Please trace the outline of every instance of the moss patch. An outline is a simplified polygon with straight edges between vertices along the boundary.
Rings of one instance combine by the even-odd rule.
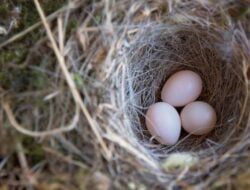
[[[36,164],[45,159],[45,153],[43,149],[41,144],[37,143],[37,141],[33,138],[21,135],[19,138],[21,141],[24,148],[24,152],[29,159],[30,163],[32,164]]]
[[[23,69],[8,68],[6,69],[2,66],[0,69],[0,86],[5,89],[7,90],[11,90],[15,92],[21,92],[27,90],[38,90],[46,88],[47,80],[46,76],[41,72],[39,72],[29,69],[21,70]]]
[[[0,86],[7,90],[11,89],[17,92],[23,91],[28,89],[40,89],[45,87],[46,81],[46,77],[43,73],[34,71],[28,68],[21,69],[19,68],[14,68],[9,65],[9,63],[16,64],[23,64],[30,50],[38,40],[44,37],[44,28],[40,28],[35,30],[21,39],[0,50]],[[10,21],[13,19],[17,20],[16,27],[10,32],[8,36],[4,37],[0,37],[0,43],[4,41],[13,35],[17,33],[22,31],[32,25],[40,21],[40,18],[33,2],[29,0],[15,0],[11,2],[9,1],[0,4],[0,18],[6,19]],[[54,12],[64,5],[68,1],[64,0],[44,0],[40,2],[44,10],[46,15],[50,14]],[[19,10],[19,14],[12,12],[17,9]],[[40,59],[43,64],[43,59],[47,59],[44,57]]]
[[[9,3],[1,3],[0,6],[0,17],[4,19],[6,19],[8,15],[9,11]]]

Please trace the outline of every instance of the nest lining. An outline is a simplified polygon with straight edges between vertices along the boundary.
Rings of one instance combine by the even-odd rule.
[[[241,70],[242,65],[239,60],[231,58],[231,60],[224,59],[223,52],[220,48],[223,36],[215,31],[206,31],[202,29],[190,27],[172,26],[154,26],[151,28],[145,28],[146,33],[142,34],[140,38],[136,40],[128,54],[128,75],[126,79],[128,81],[127,86],[128,91],[125,93],[130,101],[128,104],[128,112],[132,111],[134,106],[138,108],[130,115],[138,114],[140,119],[137,125],[132,125],[140,131],[141,137],[145,139],[144,134],[144,115],[147,108],[154,103],[160,101],[160,92],[163,84],[170,75],[177,71],[187,69],[195,71],[202,77],[204,85],[203,91],[199,100],[206,101],[215,107],[219,119],[217,123],[216,130],[208,136],[210,140],[223,142],[223,139],[232,137],[227,134],[232,132],[232,126],[238,125],[241,112],[241,107],[244,102],[238,103],[239,100],[244,101],[245,88],[244,81],[244,74]],[[178,147],[185,148],[185,142],[190,140],[192,145],[191,149],[187,146],[187,150],[197,150],[197,146],[201,146],[205,138],[192,138],[191,136],[179,143]]]

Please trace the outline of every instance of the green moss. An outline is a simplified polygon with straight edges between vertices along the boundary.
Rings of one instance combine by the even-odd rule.
[[[44,0],[42,3],[42,7],[44,11],[46,14],[50,14],[54,12],[56,10],[63,6],[67,1],[65,0],[52,0],[54,1],[48,0]]]
[[[20,44],[21,45],[17,44],[15,47],[15,49],[11,49],[3,51],[0,51],[0,63],[2,63],[2,64],[10,62],[19,64],[20,63],[23,61],[28,51],[24,46]]]
[[[4,88],[7,86],[5,85],[9,83],[9,79],[8,72],[4,71],[1,71],[0,74],[0,86]]]
[[[97,24],[100,24],[102,20],[102,17],[100,15],[96,15],[94,18],[94,19]]]
[[[5,19],[6,18],[7,18],[9,11],[9,4],[7,3],[1,3],[0,6],[0,17]]]
[[[47,87],[47,83],[48,81],[46,76],[43,72],[35,71],[33,70],[31,73],[30,79],[31,77],[32,83],[30,80],[31,86],[31,88],[36,89],[43,89]]]
[[[6,89],[10,89],[16,92],[24,91],[28,89],[41,89],[46,87],[46,83],[47,79],[42,72],[37,72],[30,70],[32,69],[25,68],[23,69],[10,67],[8,63],[17,64],[23,64],[31,48],[44,34],[44,28],[39,28],[30,33],[18,41],[12,43],[0,51],[0,86]],[[41,20],[33,2],[34,1],[27,0],[13,0],[13,3],[5,3],[0,5],[0,17],[2,13],[6,16],[11,14],[11,11],[17,6],[21,11],[17,21],[18,23],[16,29],[12,30],[12,33],[8,35],[10,36],[22,31],[32,25],[36,23]],[[57,10],[65,4],[66,0],[44,0],[40,2],[47,16]],[[43,65],[43,59],[47,59],[44,56],[39,63]],[[71,24],[75,24],[73,21]]]
[[[20,25],[20,29],[22,29],[32,25],[39,21],[40,21],[40,17],[33,2],[32,2],[29,0],[21,0],[17,1],[17,4],[22,7],[21,18]],[[48,15],[52,13],[61,7],[65,4],[65,0],[55,0],[51,1],[47,0],[48,1],[42,1],[40,2],[43,9],[46,15]]]
[[[20,26],[20,30],[24,30],[23,29],[28,27],[34,24],[39,21],[40,18],[38,14],[36,9],[33,7],[35,6],[31,4],[33,3],[22,3],[22,8],[23,6],[21,14]]]
[[[0,4],[0,18],[4,18],[5,19],[11,17],[11,13],[15,8],[19,8],[21,11],[20,18],[18,18],[19,25],[17,30],[20,31],[27,27],[32,25],[39,21],[40,19],[39,15],[33,2],[34,1],[26,0],[14,0],[10,2],[7,2],[9,1]],[[42,7],[46,15],[53,13],[55,11],[64,5],[67,1],[65,0],[42,0],[44,1],[40,1]]]
[[[24,149],[24,152],[29,159],[30,159],[29,161],[33,163],[31,164],[35,164],[45,159],[45,154],[44,150],[42,146],[42,144],[37,143],[35,139],[22,134],[18,133],[17,137],[16,135],[17,142],[21,142],[22,145]]]
[[[87,180],[83,180],[86,179],[88,179],[91,174],[91,173],[92,172],[87,169],[81,169],[77,171],[74,178],[76,182],[78,188],[82,190],[84,190],[89,189],[85,186],[87,185]]]
[[[66,29],[66,36],[70,34],[71,33],[76,31],[78,25],[78,21],[76,17],[72,17],[69,21]]]
[[[250,6],[246,4],[247,5],[243,4],[240,4],[239,6],[232,8],[228,10],[229,15],[236,21],[241,19],[245,16],[250,13]]]
[[[6,68],[2,67],[1,69],[0,67],[0,86],[7,90],[11,90],[17,93],[18,92],[22,92],[28,90],[39,90],[43,89],[47,87],[48,81],[44,73],[28,69],[10,68]]]
[[[82,88],[84,85],[84,81],[80,75],[79,74],[75,74],[74,73],[73,78],[78,88]]]

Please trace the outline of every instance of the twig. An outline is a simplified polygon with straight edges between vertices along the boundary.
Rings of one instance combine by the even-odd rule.
[[[88,166],[79,161],[73,160],[70,156],[66,156],[48,147],[43,147],[44,151],[45,151],[53,155],[54,156],[59,157],[57,158],[61,160],[59,161],[63,161],[73,165],[81,167],[83,169],[88,169]]]
[[[7,158],[2,159],[0,163],[0,172],[4,166],[5,166],[9,159],[9,157],[5,157]]]
[[[40,132],[36,131],[33,131],[26,129],[19,124],[16,120],[14,115],[9,105],[9,103],[5,102],[3,103],[3,107],[5,111],[12,126],[19,132],[32,137],[41,137],[50,136],[73,130],[76,127],[79,120],[79,109],[78,105],[76,108],[76,112],[74,117],[71,123],[66,127],[56,129],[45,131]]]
[[[91,116],[83,102],[81,97],[71,76],[66,66],[64,58],[59,49],[55,39],[54,38],[51,30],[47,21],[44,13],[42,9],[38,0],[34,0],[37,9],[42,21],[48,36],[49,40],[50,40],[55,54],[58,60],[59,66],[60,66],[65,77],[72,94],[76,104],[79,105],[82,111],[89,123],[93,131],[96,136],[98,141],[103,149],[108,159],[110,158],[110,153],[102,137],[99,132],[95,122],[94,121]]]
[[[152,160],[154,159],[151,159],[146,156],[134,147],[129,143],[124,140],[124,139],[117,135],[111,132],[107,135],[105,135],[106,138],[122,147],[132,154],[137,156],[140,159],[144,161],[149,164],[152,168],[157,169],[160,167]]]
[[[21,142],[17,143],[16,147],[17,151],[17,153],[19,160],[21,166],[28,180],[30,185],[35,186],[38,184],[37,180],[33,174],[32,176],[32,173],[30,169],[29,168],[23,148],[21,143],[19,143]]]
[[[61,55],[64,55],[64,39],[63,24],[62,18],[61,16],[57,19],[58,27],[58,32],[59,44],[59,48],[61,52]]]

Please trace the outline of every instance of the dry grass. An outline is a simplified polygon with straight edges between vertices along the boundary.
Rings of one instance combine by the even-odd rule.
[[[250,132],[249,119],[249,103],[250,27],[249,3],[247,0],[214,2],[209,0],[197,1],[172,0],[166,1],[116,1],[106,0],[95,2],[83,2],[72,0],[62,8],[46,18],[43,8],[38,0],[33,1],[42,21],[0,43],[2,50],[42,25],[45,31],[42,38],[32,46],[24,62],[18,64],[10,62],[8,68],[28,73],[34,71],[38,73],[35,78],[42,76],[43,85],[36,85],[32,78],[28,80],[28,84],[18,90],[5,84],[1,85],[0,94],[2,105],[0,112],[1,136],[8,136],[13,140],[10,147],[1,150],[3,159],[0,165],[0,188],[51,189],[139,189],[236,189],[240,187],[247,189],[249,185],[245,179],[249,174],[249,136]],[[159,93],[162,86],[167,77],[179,69],[190,69],[199,73],[204,81],[204,90],[200,99],[208,102],[214,106],[219,118],[216,129],[208,136],[194,137],[183,132],[179,143],[170,147],[158,145],[145,129],[144,116],[147,107],[154,102],[160,100]],[[14,77],[19,81],[20,74]],[[8,141],[3,138],[3,144]],[[31,148],[31,144],[37,145]]]

